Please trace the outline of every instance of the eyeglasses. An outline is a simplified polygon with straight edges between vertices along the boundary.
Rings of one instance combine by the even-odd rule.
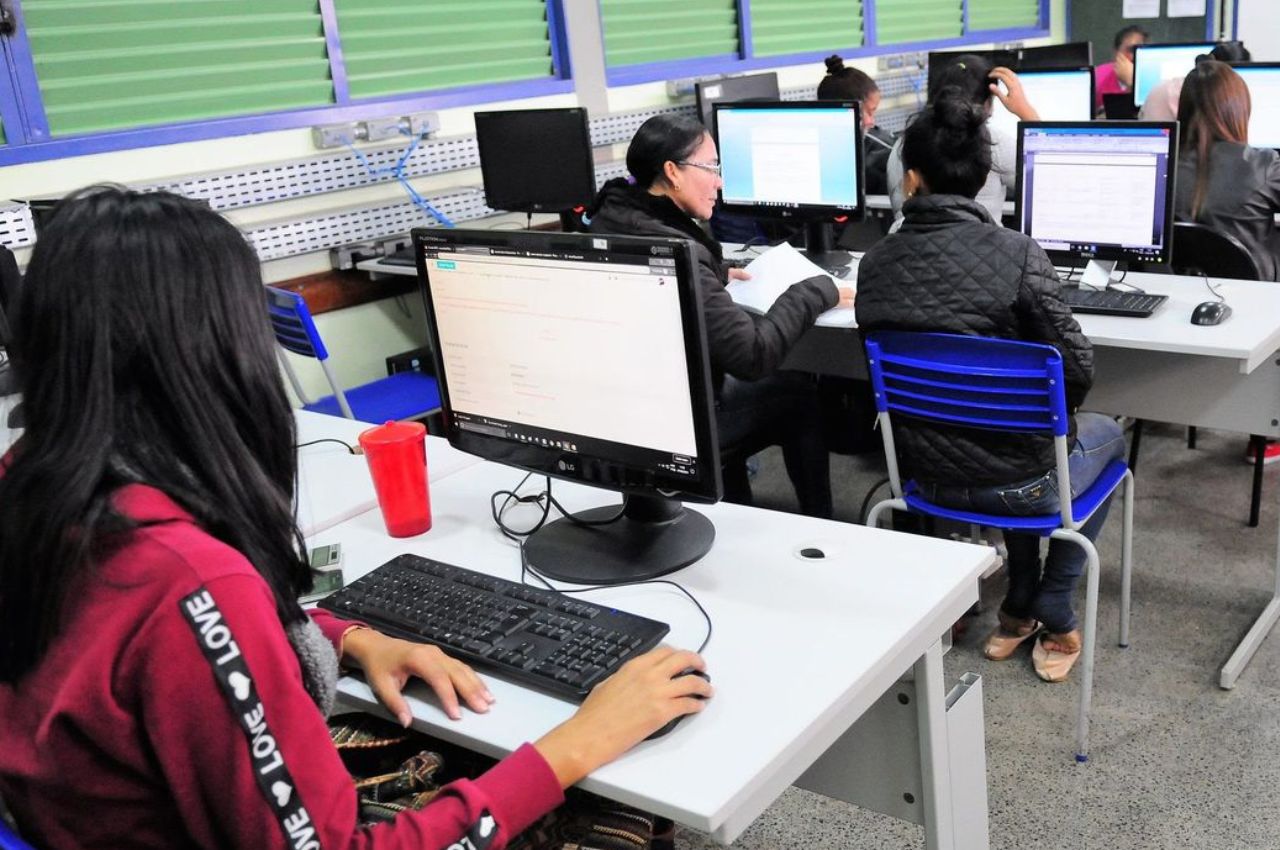
[[[678,161],[678,165],[695,167],[713,174],[717,176],[721,176],[721,166],[718,162],[714,163],[704,163],[692,161]]]

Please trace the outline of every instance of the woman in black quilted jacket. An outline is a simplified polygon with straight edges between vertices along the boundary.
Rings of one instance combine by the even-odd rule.
[[[974,200],[991,167],[991,148],[983,112],[958,90],[945,90],[904,131],[902,149],[906,195],[903,227],[868,250],[859,267],[857,318],[862,331],[893,330],[955,333],[1033,341],[1054,345],[1063,355],[1068,406],[1076,410],[1092,383],[1092,347],[1061,298],[1057,272],[1039,245],[1027,236],[995,225],[986,209]],[[998,514],[1045,514],[1059,511],[1053,444],[1050,437],[916,423],[908,419],[895,422],[895,434],[903,471],[918,482],[926,498],[951,507]],[[1081,636],[1072,607],[1073,591],[1086,557],[1077,546],[1053,539],[1042,569],[1038,536],[1007,533],[1009,585],[995,632],[987,640],[984,653],[993,660],[1008,659],[1023,642],[1043,631],[1032,652],[1036,672],[1047,681],[1063,681],[1081,652]],[[1098,414],[1076,413],[1069,433],[1072,496],[1085,490],[1111,460],[1124,456],[1123,433],[1116,421]],[[1108,511],[1105,503],[1079,531],[1095,540]]]
[[[747,275],[724,264],[722,246],[697,223],[710,217],[722,182],[715,143],[703,125],[692,117],[659,115],[644,121],[629,145],[626,161],[632,178],[606,182],[588,213],[591,232],[680,238],[692,241],[715,392],[717,427],[722,456],[742,459],[770,445],[781,445],[787,472],[796,490],[801,513],[830,519],[832,511],[828,450],[823,439],[816,390],[811,377],[778,370],[791,347],[825,309],[852,304],[853,290],[836,286],[830,277],[819,275],[792,284],[764,315],[753,315],[735,304],[725,287],[730,278]],[[750,504],[750,490],[742,462],[726,469],[726,500]]]

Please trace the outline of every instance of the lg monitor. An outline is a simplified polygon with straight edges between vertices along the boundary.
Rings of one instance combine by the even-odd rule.
[[[567,229],[573,229],[569,211],[586,206],[594,196],[596,187],[587,111],[581,108],[558,108],[505,111],[484,111],[474,113],[476,137],[486,201],[493,209],[531,213],[560,213]]]
[[[1135,105],[1141,107],[1152,90],[1162,81],[1173,78],[1182,78],[1193,69],[1196,56],[1208,53],[1215,45],[1211,41],[1190,43],[1158,44],[1137,45],[1134,50],[1134,81],[1133,88]]]
[[[1254,147],[1280,149],[1280,63],[1233,63],[1232,67],[1244,79],[1250,92],[1251,110],[1248,128],[1248,143]]]
[[[695,84],[695,96],[699,115],[704,125],[709,129],[714,129],[713,104],[721,102],[762,101],[777,101],[781,97],[777,74],[771,73],[724,78],[711,81],[699,82]]]
[[[806,254],[824,269],[846,265],[851,261],[846,252],[833,251],[833,224],[862,218],[865,202],[862,132],[859,104],[855,101],[717,103],[714,108],[723,185],[719,194],[720,206],[725,212],[798,222],[806,227]]]
[[[1024,71],[1018,74],[1030,104],[1036,109],[1041,121],[1089,121],[1093,118],[1094,80],[1092,69],[1086,66],[1070,69]],[[1019,119],[1006,109],[1000,99],[994,99],[990,121],[997,126],[1008,126],[1011,137]]]
[[[1019,124],[1015,213],[1021,231],[1036,240],[1055,262],[1089,261],[1081,283],[1106,286],[1117,260],[1168,263],[1171,249],[1177,140],[1177,122],[1107,122],[1024,122]]]
[[[584,584],[611,584],[660,576],[692,563],[710,550],[715,528],[703,515],[683,507],[680,500],[715,503],[722,492],[705,331],[690,242],[680,240],[530,231],[414,229],[413,238],[442,401],[445,436],[458,449],[540,475],[576,481],[623,494],[623,504],[598,508],[545,523],[521,545],[524,564],[549,577]]]
[[[1015,69],[1020,75],[1027,71],[1072,67],[1093,66],[1092,46],[1090,42],[1084,41],[1024,48],[1019,51],[1018,63]]]

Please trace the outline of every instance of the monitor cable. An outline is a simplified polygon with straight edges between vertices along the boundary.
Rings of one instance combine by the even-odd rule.
[[[306,447],[324,443],[333,443],[341,445],[345,447],[349,453],[353,455],[362,453],[356,447],[342,440],[334,438],[322,438],[296,444],[294,448],[299,449]]]
[[[420,143],[422,137],[414,136],[410,143],[402,153],[395,165],[390,167],[374,168],[365,155],[349,141],[344,142],[371,177],[391,176],[402,186],[415,206],[443,226],[449,228],[455,227],[455,223],[419,194],[409,181],[405,173],[405,165]]]

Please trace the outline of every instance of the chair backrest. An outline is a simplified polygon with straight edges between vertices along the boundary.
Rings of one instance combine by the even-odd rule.
[[[268,312],[275,336],[280,345],[291,352],[323,361],[328,358],[328,353],[320,336],[304,299],[297,293],[269,286],[265,288]]]
[[[1059,492],[1070,492],[1066,438],[1070,426],[1061,353],[1051,345],[1002,339],[946,334],[888,331],[868,334],[865,343],[875,402],[882,429],[894,496],[902,495],[893,436],[891,414],[896,413],[916,419],[940,424],[1003,431],[1044,433],[1055,438]],[[1071,522],[1069,500],[1063,500],[1064,520]]]
[[[1220,232],[1202,224],[1189,222],[1176,222],[1174,226],[1171,264],[1175,273],[1185,275],[1198,275],[1247,280],[1261,280],[1261,274],[1253,257],[1240,241],[1230,234]]]

